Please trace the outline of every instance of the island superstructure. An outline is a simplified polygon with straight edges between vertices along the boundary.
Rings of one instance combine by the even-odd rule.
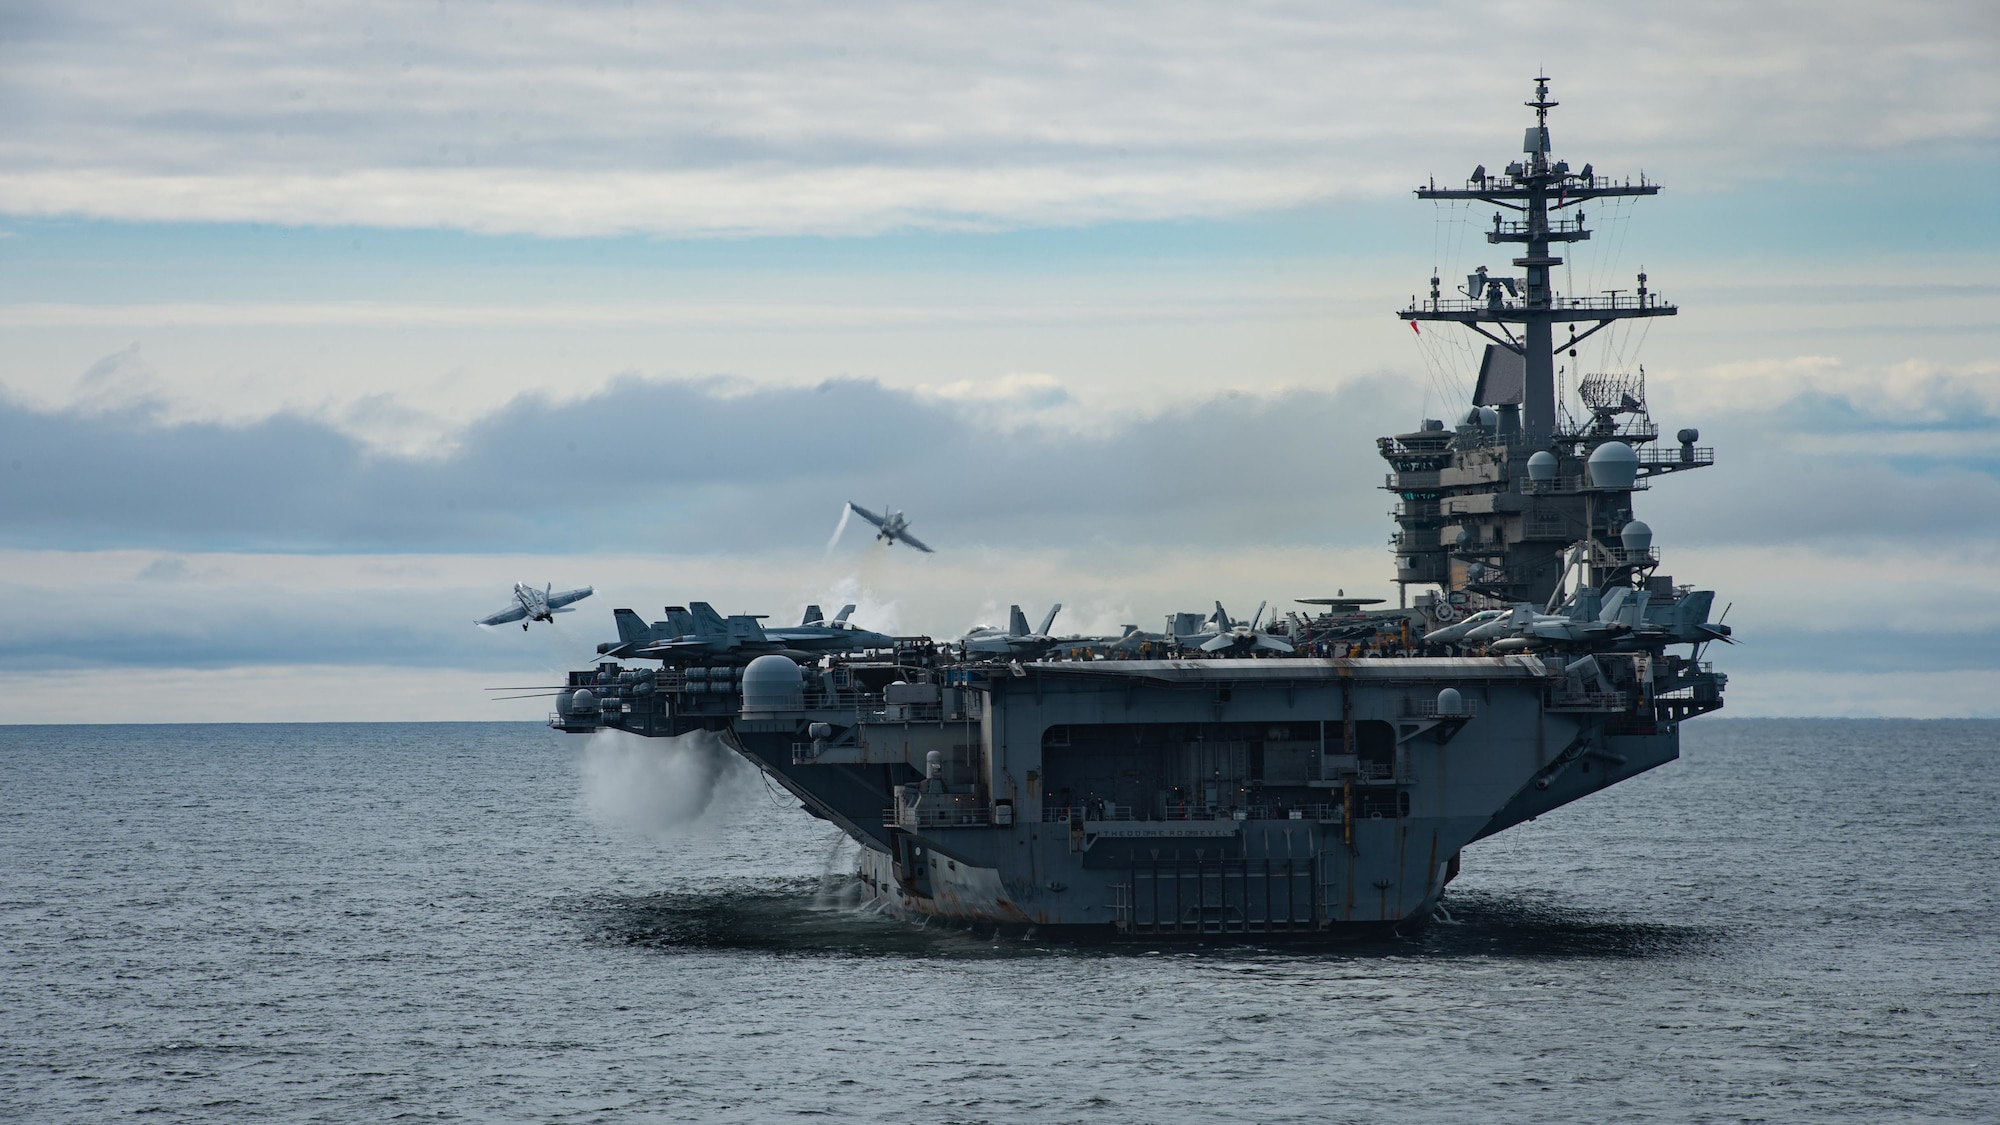
[[[1590,566],[1616,567],[1617,531],[1633,522],[1631,495],[1655,475],[1712,465],[1714,450],[1699,446],[1697,429],[1681,429],[1675,448],[1654,447],[1659,434],[1646,408],[1643,373],[1597,373],[1580,379],[1578,419],[1557,411],[1556,358],[1622,320],[1676,315],[1678,308],[1655,293],[1642,270],[1633,289],[1581,295],[1557,292],[1550,272],[1565,261],[1551,249],[1590,240],[1586,207],[1595,200],[1655,196],[1660,185],[1598,176],[1590,163],[1578,169],[1551,157],[1549,79],[1538,76],[1522,156],[1496,174],[1480,164],[1462,187],[1420,186],[1420,200],[1484,202],[1496,208],[1486,242],[1525,248],[1512,262],[1524,275],[1500,275],[1479,266],[1454,297],[1445,296],[1439,276],[1429,278],[1429,293],[1397,314],[1411,324],[1449,322],[1487,338],[1469,413],[1456,433],[1434,419],[1415,432],[1381,438],[1379,450],[1394,472],[1386,487],[1397,494],[1397,581],[1402,587],[1440,585],[1460,595],[1457,606],[1550,601],[1564,567],[1565,546],[1588,544]],[[1594,478],[1585,467],[1601,447],[1604,457],[1634,466],[1630,488],[1604,464]]]
[[[1577,342],[1616,320],[1676,311],[1650,291],[1576,298],[1552,289],[1550,246],[1589,238],[1581,205],[1593,198],[1658,191],[1575,170],[1550,156],[1547,78],[1539,79],[1523,155],[1497,176],[1479,168],[1463,188],[1422,187],[1420,198],[1484,200],[1506,210],[1488,238],[1525,247],[1520,278],[1475,270],[1460,298],[1432,292],[1397,315],[1415,323],[1453,321],[1490,339],[1466,414],[1380,440],[1400,502],[1394,562],[1404,605],[1368,610],[1369,598],[1303,598],[1326,612],[1244,627],[1222,613],[1205,633],[1191,627],[1076,644],[1053,638],[1037,659],[921,637],[857,639],[809,651],[743,617],[668,608],[669,622],[649,626],[631,616],[597,668],[570,674],[550,722],[564,731],[675,737],[708,731],[861,845],[856,882],[871,899],[905,913],[1087,938],[1320,940],[1410,929],[1428,920],[1475,842],[1675,759],[1681,722],[1720,707],[1725,679],[1701,658],[1729,629],[1709,620],[1714,595],[1659,575],[1659,554],[1631,505],[1656,475],[1714,462],[1689,429],[1674,448],[1657,449],[1641,374],[1613,370],[1581,378],[1577,417],[1557,405],[1555,325],[1584,325]]]

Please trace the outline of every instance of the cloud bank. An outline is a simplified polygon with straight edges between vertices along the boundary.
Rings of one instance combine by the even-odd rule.
[[[652,382],[625,378],[601,393],[563,404],[527,395],[464,430],[453,454],[437,459],[380,458],[325,422],[281,414],[248,425],[156,424],[143,409],[47,412],[0,404],[0,440],[9,487],[0,492],[0,541],[17,546],[150,546],[176,549],[513,551],[650,550],[740,552],[819,544],[846,500],[906,508],[937,543],[951,546],[1244,541],[1280,545],[1375,538],[1385,505],[1371,441],[1395,394],[1386,383],[1358,383],[1333,394],[1227,395],[1094,434],[1023,424],[1011,409],[1061,401],[1060,387],[1030,378],[998,403],[955,392],[907,392],[864,381],[831,381],[812,388],[748,388],[729,382]]]
[[[1789,166],[1991,143],[2000,127],[2000,19],[1986,2],[1686,4],[1647,10],[1587,3],[1516,5],[1450,0],[1413,4],[809,4],[318,3],[257,6],[214,0],[166,7],[113,2],[32,6],[10,13],[0,75],[11,124],[0,148],[0,212],[130,220],[427,227],[548,234],[859,233],[910,227],[981,229],[1239,213],[1403,188],[1423,170],[1449,176],[1475,147],[1504,159],[1534,67],[1547,63],[1558,79],[1558,140],[1610,170],[1645,160],[1697,168],[1711,185],[1774,175]]]
[[[845,501],[907,509],[931,542],[948,548],[1349,547],[1378,542],[1389,530],[1374,437],[1416,424],[1412,384],[1379,376],[1325,391],[1230,393],[1149,414],[1084,412],[1047,376],[984,384],[902,391],[865,380],[832,380],[813,387],[759,387],[732,381],[616,380],[604,391],[564,402],[526,394],[460,432],[450,452],[433,458],[381,455],[327,421],[283,413],[242,425],[159,422],[143,399],[46,411],[0,400],[0,545],[40,548],[148,547],[168,550],[741,553],[816,548]],[[2000,520],[2000,381],[1991,365],[1954,370],[1908,364],[1871,372],[1812,357],[1783,363],[1739,366],[1662,386],[1658,415],[1666,429],[1696,423],[1720,450],[1724,467],[1666,481],[1641,506],[1667,543],[1731,544],[1990,541]]]

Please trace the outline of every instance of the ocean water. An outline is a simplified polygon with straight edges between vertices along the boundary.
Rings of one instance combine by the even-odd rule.
[[[1688,724],[1682,761],[1468,850],[1443,923],[1412,939],[1332,950],[1077,948],[904,923],[829,903],[820,892],[842,859],[830,829],[744,775],[707,760],[510,724],[0,728],[0,1118],[43,1122],[164,1121],[782,1121],[823,1118],[899,1122],[1996,1121],[2000,1110],[2000,722],[1700,721]]]

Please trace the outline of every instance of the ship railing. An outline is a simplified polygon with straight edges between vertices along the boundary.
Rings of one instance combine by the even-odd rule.
[[[1537,481],[1529,477],[1518,478],[1518,488],[1521,493],[1529,495],[1544,494],[1566,494],[1580,491],[1585,484],[1581,473],[1557,475],[1546,481]]]
[[[1383,457],[1404,456],[1424,458],[1428,457],[1449,456],[1452,432],[1447,430],[1423,431],[1423,436],[1388,436],[1378,437],[1378,450]]]
[[[1085,826],[1107,822],[1167,823],[1290,820],[1340,820],[1340,805],[1317,802],[1316,804],[1234,806],[1170,805],[1163,815],[1138,815],[1132,806],[1107,806],[1103,815],[1080,806],[1044,806],[1042,818],[1044,823],[1068,823],[1074,815],[1081,814]]]
[[[1475,716],[1477,712],[1477,700],[1463,697],[1455,710],[1441,710],[1438,701],[1435,697],[1427,696],[1415,699],[1404,699],[1402,717],[1419,718],[1468,719]]]
[[[1674,305],[1661,299],[1658,294],[1650,292],[1643,297],[1637,295],[1609,294],[1601,296],[1555,297],[1540,305],[1532,305],[1518,298],[1503,298],[1497,306],[1488,298],[1473,300],[1461,298],[1426,299],[1403,310],[1406,320],[1410,314],[1433,313],[1486,313],[1495,311],[1517,313],[1545,310],[1587,312],[1648,309],[1673,309]]]
[[[1669,469],[1698,467],[1712,465],[1716,459],[1714,447],[1651,446],[1639,451],[1639,465],[1641,469]]]
[[[1559,475],[1546,482],[1535,481],[1531,478],[1522,478],[1519,482],[1519,491],[1526,495],[1563,495],[1581,493],[1592,488],[1583,473]],[[1641,475],[1632,484],[1621,489],[1625,491],[1641,491],[1649,489],[1650,485],[1645,476]]]
[[[1656,692],[1655,699],[1683,699],[1716,694],[1727,678],[1716,674],[1712,661],[1697,662],[1686,674],[1675,678],[1676,686],[1668,690]]]
[[[992,809],[987,806],[964,806],[942,805],[934,807],[918,806],[889,807],[882,810],[882,824],[886,827],[921,828],[952,827],[983,827],[994,823]]]
[[[1411,490],[1425,490],[1441,488],[1440,473],[1434,470],[1425,471],[1394,473],[1385,474],[1383,487],[1390,491]]]
[[[1650,547],[1642,551],[1632,550],[1621,547],[1606,547],[1605,551],[1614,561],[1622,565],[1643,566],[1660,562],[1661,558],[1659,547]]]
[[[937,703],[904,703],[900,704],[881,704],[862,708],[857,713],[857,721],[867,723],[921,722],[936,722],[943,718],[942,705]]]
[[[1072,819],[1073,815],[1080,815],[1087,821],[1099,821],[1110,820],[1129,821],[1137,818],[1131,805],[1119,805],[1107,802],[1100,806],[1093,803],[1044,805],[1042,819],[1046,823],[1065,823]]]
[[[838,710],[852,712],[858,716],[870,709],[879,709],[882,705],[881,693],[870,693],[844,689],[829,691],[809,683],[806,691],[807,707],[816,710]]]
[[[1341,805],[1321,802],[1312,804],[1255,806],[1233,811],[1243,815],[1232,815],[1229,819],[1247,821],[1337,821],[1341,819]]]
[[[1659,425],[1640,416],[1613,423],[1603,429],[1593,424],[1586,432],[1590,438],[1607,437],[1627,441],[1630,445],[1635,438],[1638,443],[1652,442],[1659,436]],[[1642,459],[1647,450],[1641,450]]]
[[[1624,692],[1575,692],[1558,690],[1549,692],[1545,700],[1544,710],[1551,711],[1616,713],[1632,710],[1632,699]]]
[[[1511,235],[1533,235],[1538,229],[1554,234],[1563,234],[1587,232],[1582,219],[1551,219],[1539,225],[1526,221],[1503,221],[1494,225],[1493,232]],[[1601,181],[1606,178],[1593,177]]]

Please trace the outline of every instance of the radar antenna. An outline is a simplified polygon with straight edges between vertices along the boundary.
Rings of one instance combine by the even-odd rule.
[[[1522,279],[1482,271],[1468,276],[1464,299],[1448,299],[1433,285],[1428,301],[1416,301],[1397,315],[1408,321],[1447,321],[1462,324],[1518,358],[1524,379],[1519,404],[1498,404],[1503,413],[1517,413],[1528,443],[1546,445],[1557,432],[1554,356],[1621,319],[1676,315],[1678,309],[1641,285],[1635,295],[1570,296],[1553,291],[1550,270],[1564,261],[1551,253],[1551,245],[1590,239],[1580,205],[1597,198],[1651,196],[1661,189],[1641,176],[1638,184],[1597,175],[1590,164],[1574,172],[1566,161],[1553,160],[1548,123],[1549,110],[1560,104],[1549,97],[1549,77],[1537,75],[1534,99],[1523,104],[1534,109],[1536,123],[1524,132],[1523,159],[1508,163],[1500,175],[1489,174],[1482,163],[1462,189],[1427,186],[1415,189],[1420,200],[1479,200],[1516,213],[1512,220],[1498,214],[1486,237],[1490,244],[1523,244],[1526,252],[1511,263],[1526,272]],[[1555,345],[1553,325],[1595,322],[1591,328]]]

